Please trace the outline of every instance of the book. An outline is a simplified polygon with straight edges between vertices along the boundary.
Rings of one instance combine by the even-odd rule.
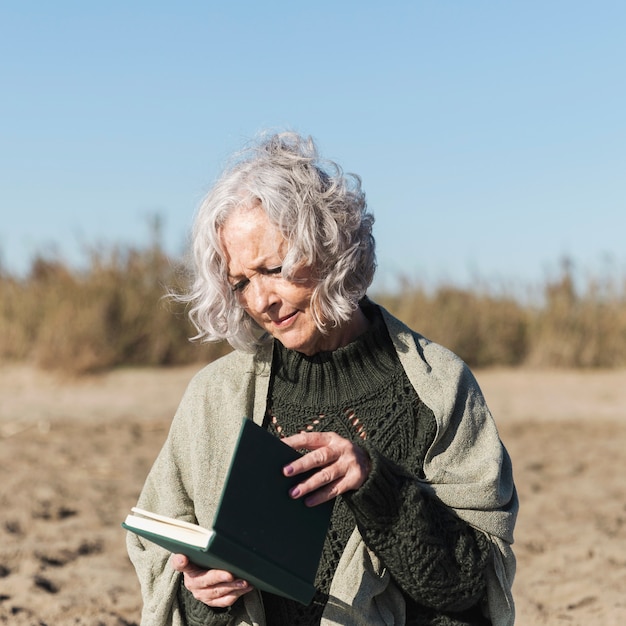
[[[244,418],[218,506],[210,529],[195,524],[136,508],[127,517],[122,526],[174,553],[184,554],[195,564],[206,569],[223,569],[247,581],[256,588],[286,597],[308,606],[315,592],[314,582],[333,507],[333,501],[308,508],[301,499],[292,499],[288,493],[290,488],[304,479],[306,473],[286,478],[281,471],[284,466],[302,455],[249,419]]]

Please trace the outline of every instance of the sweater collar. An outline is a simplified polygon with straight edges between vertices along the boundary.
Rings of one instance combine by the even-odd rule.
[[[395,351],[379,308],[370,302],[364,304],[363,309],[371,324],[369,329],[346,346],[330,352],[323,352],[309,356],[296,351],[287,349],[275,341],[272,373],[279,383],[274,390],[289,394],[289,401],[303,405],[338,404],[374,394],[383,386],[388,385],[389,378],[399,366]]]

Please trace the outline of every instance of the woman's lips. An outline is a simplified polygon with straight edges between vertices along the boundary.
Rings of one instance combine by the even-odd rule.
[[[272,320],[272,323],[274,326],[282,328],[289,325],[296,315],[298,311],[294,311],[294,312],[288,315],[283,317],[276,320]]]

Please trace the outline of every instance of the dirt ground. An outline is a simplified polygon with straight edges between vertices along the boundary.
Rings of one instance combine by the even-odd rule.
[[[27,367],[0,367],[0,624],[33,625],[129,626],[138,624],[141,605],[138,583],[126,555],[121,522],[135,501],[147,472],[167,432],[169,420],[195,367],[170,370],[124,370],[77,381],[61,381]],[[595,372],[494,370],[476,372],[513,460],[521,507],[516,534],[518,569],[514,590],[520,626],[552,624],[618,626],[626,623],[626,371]]]

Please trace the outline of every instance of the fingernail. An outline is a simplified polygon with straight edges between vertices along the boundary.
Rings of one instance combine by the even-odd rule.
[[[294,470],[292,466],[290,465],[284,467],[283,471],[286,476],[289,476],[293,474]]]
[[[292,498],[297,498],[300,494],[301,493],[299,487],[294,487],[289,492]]]

